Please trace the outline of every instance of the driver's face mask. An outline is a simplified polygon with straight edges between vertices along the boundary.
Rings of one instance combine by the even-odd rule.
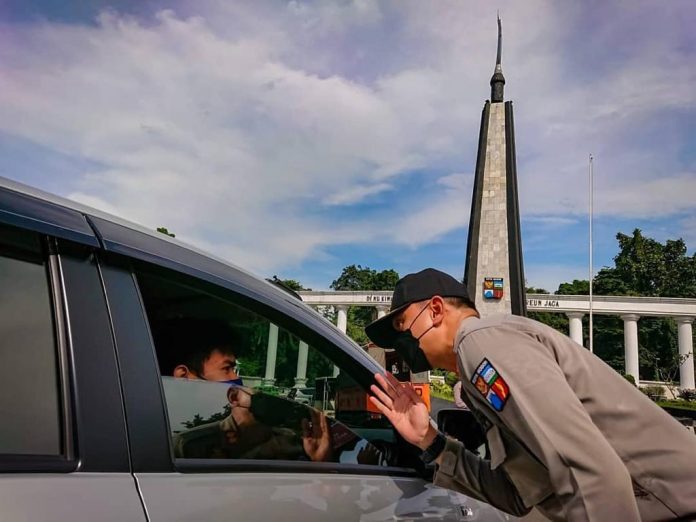
[[[404,357],[412,372],[418,373],[433,369],[420,345],[419,340],[434,327],[434,323],[418,337],[412,335],[411,328],[420,315],[428,308],[429,304],[428,302],[411,322],[407,330],[399,332],[393,344],[393,348]]]
[[[218,381],[219,380],[209,379],[206,378],[202,375],[198,375],[199,379],[211,382],[216,382],[224,384],[232,385],[237,386],[243,386],[243,381],[241,377],[239,377],[235,379]]]

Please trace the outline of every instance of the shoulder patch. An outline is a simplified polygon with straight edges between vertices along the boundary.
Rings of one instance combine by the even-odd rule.
[[[484,358],[475,371],[471,378],[471,382],[492,407],[498,412],[502,411],[510,395],[510,391],[507,384],[494,367],[488,360]]]

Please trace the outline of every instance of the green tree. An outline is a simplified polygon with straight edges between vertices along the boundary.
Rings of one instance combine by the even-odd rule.
[[[558,289],[555,293],[559,295],[589,295],[589,280],[579,280],[575,279],[572,283],[561,283]]]
[[[305,291],[311,291],[312,289],[303,286],[299,281],[292,279],[280,279],[277,275],[273,275],[272,278],[269,278],[268,281],[285,288],[290,290],[294,292]]]
[[[448,386],[453,387],[459,379],[459,376],[454,372],[447,372],[445,375],[445,382]]]
[[[528,317],[548,325],[567,335],[569,333],[568,328],[568,322],[565,315],[548,312],[528,312]],[[547,290],[542,288],[526,287],[526,294],[550,294]]]
[[[165,227],[158,227],[156,230],[156,231],[171,237],[176,237],[174,233],[169,232],[167,228]]]
[[[372,291],[393,290],[399,278],[398,273],[392,269],[379,271],[358,265],[349,265],[343,269],[341,275],[331,283],[330,288],[339,291]],[[367,307],[350,307],[348,311],[348,318],[347,333],[353,340],[362,345],[367,343],[368,339],[364,331],[365,326],[374,319],[374,309]]]
[[[689,256],[683,239],[667,240],[664,244],[643,235],[640,229],[635,229],[631,235],[620,233],[616,235],[619,251],[615,257],[613,267],[603,267],[593,279],[593,294],[598,295],[613,295],[667,297],[692,297],[696,295],[696,254]],[[639,358],[641,377],[647,380],[668,380],[675,377],[678,366],[678,357],[676,325],[671,318],[642,317],[639,324]],[[593,343],[595,354],[621,373],[624,367],[624,343],[623,322],[620,317],[613,316],[595,315],[593,321]],[[563,295],[586,295],[590,292],[588,280],[574,280],[573,282],[560,284],[556,294]],[[565,333],[568,329],[567,321],[561,314],[529,313],[530,316]],[[586,347],[589,330],[588,316],[583,319]]]
[[[614,259],[615,266],[602,268],[595,278],[593,288],[598,295],[624,295],[662,297],[693,297],[696,293],[696,255],[688,256],[686,245],[682,239],[667,240],[664,244],[643,235],[640,229],[635,229],[630,236],[619,232],[616,237],[620,251]],[[678,367],[678,356],[676,324],[671,318],[642,317],[639,324],[639,358],[641,377],[650,380],[663,380],[673,378]],[[604,317],[597,321],[594,344],[598,349],[598,354],[618,370],[624,369],[623,324],[619,317]]]
[[[284,285],[295,291],[311,291],[311,288],[307,288],[305,287],[299,282],[295,280],[291,279],[284,279],[282,280],[281,280]]]
[[[212,414],[210,417],[204,418],[199,414],[197,412],[191,420],[182,422],[186,429],[191,429],[197,426],[208,424],[214,422],[218,422],[223,420],[229,416],[231,412],[231,404],[225,404],[222,411]]]
[[[696,254],[691,257],[687,256],[687,247],[682,239],[674,240],[667,240],[664,245],[651,238],[644,237],[640,229],[635,229],[631,236],[620,233],[616,236],[619,243],[620,252],[614,259],[616,273],[636,295],[648,296],[692,297],[696,294]]]
[[[384,270],[380,272],[360,265],[349,265],[343,269],[341,275],[331,283],[330,288],[335,290],[356,291],[361,291],[372,290],[376,291],[385,290],[393,290],[399,278],[398,273],[392,269]]]

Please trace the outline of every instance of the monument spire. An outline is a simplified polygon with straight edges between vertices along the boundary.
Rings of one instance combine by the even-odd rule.
[[[491,103],[503,102],[503,96],[505,81],[505,79],[502,73],[501,59],[502,51],[502,29],[500,16],[497,17],[498,29],[498,39],[496,63],[494,73],[490,81],[491,89]]]
[[[522,253],[517,182],[515,138],[512,101],[503,101],[504,79],[501,66],[502,44],[502,31],[500,18],[498,16],[498,47],[495,71],[491,80],[491,99],[485,102],[482,114],[470,218],[464,280],[481,316],[498,313],[526,314],[525,284]]]

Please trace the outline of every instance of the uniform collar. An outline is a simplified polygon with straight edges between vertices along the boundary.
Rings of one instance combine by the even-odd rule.
[[[453,352],[457,352],[458,346],[463,338],[473,329],[477,326],[478,323],[481,319],[475,316],[470,316],[462,320],[455,336],[455,340],[453,348]]]

